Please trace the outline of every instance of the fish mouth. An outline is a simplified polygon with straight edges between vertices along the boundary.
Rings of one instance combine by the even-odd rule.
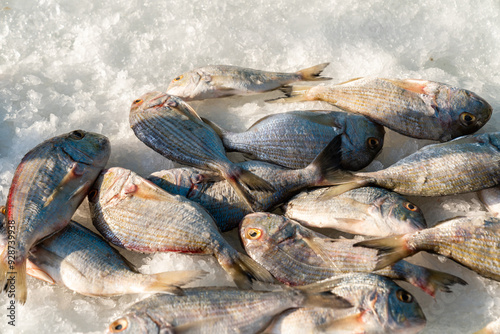
[[[172,96],[172,95],[165,93],[160,93],[159,95],[151,99],[147,106],[147,108],[159,108],[163,106]]]

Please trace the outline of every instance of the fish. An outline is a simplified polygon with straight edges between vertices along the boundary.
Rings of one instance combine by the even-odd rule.
[[[477,191],[495,186],[500,183],[500,132],[491,132],[460,137],[448,142],[424,146],[419,150],[384,169],[372,172],[351,172],[338,169],[337,182],[339,186],[333,187],[325,194],[326,198],[335,196],[352,189],[370,185],[386,188],[402,195],[413,196],[436,196],[453,195]]]
[[[294,197],[284,205],[284,216],[299,222],[304,226],[320,228],[330,228],[353,234],[377,237],[414,232],[427,227],[424,216],[419,207],[400,195],[382,188],[374,187],[363,187],[354,189],[334,197],[325,199],[323,195],[329,188],[323,188],[304,191]]]
[[[105,170],[100,174],[88,196],[91,215],[93,224],[102,236],[109,242],[119,247],[132,251],[145,253],[162,252],[176,252],[215,256],[219,263],[231,276],[238,287],[243,288],[250,288],[254,279],[266,282],[274,282],[272,276],[263,268],[249,257],[235,250],[222,236],[218,230],[212,217],[198,204],[193,202],[182,196],[170,194],[130,170],[118,167],[114,167]]]
[[[243,170],[228,159],[221,141],[213,129],[203,122],[194,110],[180,98],[159,92],[149,92],[133,102],[130,110],[129,119],[130,125],[138,139],[151,148],[168,159],[190,166],[208,170],[217,173],[229,182],[250,208],[253,208],[253,199],[244,185],[251,189],[270,191],[274,190],[267,182],[247,171]]]
[[[443,221],[431,228],[412,233],[384,238],[367,240],[358,242],[355,246],[372,248],[378,250],[378,260],[375,268],[382,268],[408,256],[424,251],[445,256],[485,277],[500,282],[500,218],[486,216],[460,217]]]
[[[487,325],[487,326],[480,330],[474,333],[475,334],[500,334],[500,319],[496,319],[498,320],[493,321]]]
[[[274,320],[272,325],[264,332],[268,334],[291,334],[314,333],[380,333],[399,333],[410,334],[420,332],[426,326],[426,317],[416,299],[413,295],[387,278],[379,275],[359,273],[355,274],[348,274],[336,277],[341,280],[331,291],[347,300],[355,307],[347,309],[317,308],[308,307],[292,310],[288,310]]]
[[[252,212],[230,184],[225,180],[219,180],[201,170],[193,168],[176,168],[157,172],[150,175],[148,179],[169,193],[183,196],[203,206],[214,219],[220,231],[224,232],[236,228],[245,215]],[[301,190],[306,188],[324,186],[329,185],[329,167],[333,164],[331,160],[334,155],[330,152],[335,152],[340,148],[341,138],[337,136],[324,149],[308,167],[301,169],[291,169],[265,162],[257,161],[246,161],[237,165],[268,182],[277,191],[273,192],[251,190],[250,194],[255,200],[254,208],[260,211],[268,211],[282,203]]]
[[[260,333],[272,320],[276,316],[286,310],[299,308],[307,306],[321,306],[333,308],[349,308],[351,304],[328,291],[337,284],[337,280],[332,280],[294,289],[290,288],[281,290],[262,291],[258,290],[242,290],[226,287],[221,288],[207,287],[184,289],[184,296],[162,295],[155,295],[134,304],[124,311],[125,314],[111,323],[108,328],[108,333],[198,333],[209,334],[240,333],[245,334]]]
[[[330,103],[343,110],[364,115],[373,121],[401,134],[412,138],[434,140],[444,142],[457,137],[474,133],[487,123],[492,114],[492,108],[490,104],[473,92],[443,83],[416,79],[390,79],[368,77],[352,79],[346,82],[330,86],[293,86],[284,89],[289,98],[279,98],[272,102],[291,102],[320,100]]]
[[[46,239],[30,249],[27,266],[27,274],[51,284],[58,284],[83,295],[92,296],[114,296],[123,294],[157,292],[177,294],[182,294],[180,287],[203,276],[207,273],[202,270],[190,270],[166,272],[148,275],[140,273],[131,263],[101,237],[75,221],[71,221],[65,228]],[[4,227],[0,237],[0,250],[7,246],[7,236]]]
[[[223,65],[213,65],[197,68],[178,76],[171,81],[167,89],[167,94],[178,96],[186,101],[199,100],[224,97],[236,95],[248,95],[271,91],[291,83],[301,81],[307,81],[330,80],[330,78],[320,76],[321,73],[330,63],[324,63],[312,67],[300,70],[294,73],[271,72],[235,66]]]
[[[71,217],[86,195],[94,181],[107,163],[110,153],[110,144],[108,139],[102,135],[81,130],[76,130],[71,132],[46,140],[28,152],[22,159],[15,172],[7,198],[5,223],[8,237],[8,245],[0,255],[0,282],[3,286],[7,278],[10,282],[15,281],[15,299],[24,304],[27,298],[26,269],[26,263],[30,248],[43,239],[65,227],[70,221]]]
[[[499,216],[500,212],[500,186],[496,186],[489,188],[483,189],[477,192],[478,197],[489,213],[495,216]]]
[[[340,165],[343,169],[356,171],[368,166],[379,153],[383,146],[385,130],[383,126],[374,123],[363,116],[337,111],[307,111],[293,111],[269,115],[259,120],[244,132],[238,133],[226,131],[213,122],[204,119],[220,136],[226,150],[242,152],[253,159],[265,161],[290,168],[304,168],[313,161],[316,157],[333,138],[340,135],[342,139]]]
[[[348,239],[332,239],[313,231],[286,217],[268,213],[253,213],[246,216],[242,221],[240,227],[240,237],[247,254],[267,269],[278,281],[291,286],[308,284],[341,274],[356,272],[369,273],[373,272],[393,279],[404,280],[434,297],[436,291],[450,292],[450,285],[467,283],[460,278],[446,273],[415,265],[405,261],[400,261],[382,270],[376,266],[377,262],[377,252],[368,248],[352,247],[358,240]]]

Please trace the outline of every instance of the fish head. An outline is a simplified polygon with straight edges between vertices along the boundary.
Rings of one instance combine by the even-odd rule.
[[[253,257],[267,252],[271,249],[279,246],[282,242],[295,239],[296,233],[295,227],[288,218],[273,214],[260,212],[246,215],[240,223],[240,237],[247,253]]]
[[[393,192],[387,192],[386,194],[376,199],[371,205],[376,208],[378,218],[384,221],[384,225],[389,228],[387,235],[412,233],[427,227],[423,213],[418,206],[410,202],[402,196]]]
[[[108,138],[100,134],[89,132],[82,130],[76,130],[55,138],[57,140],[57,144],[66,155],[76,162],[81,164],[95,167],[101,169],[105,166],[109,158],[111,149]]]
[[[159,322],[155,322],[146,312],[142,313],[130,313],[112,322],[109,326],[107,332],[109,334],[114,334],[118,333],[123,334],[129,334],[141,333],[145,334],[154,333],[166,333],[164,334],[174,333],[174,329],[168,325],[160,324]]]
[[[475,132],[485,125],[492,115],[492,107],[488,102],[474,93],[467,90],[441,84],[436,90],[434,100],[431,101],[431,106],[439,112],[439,119],[447,129],[440,139],[442,141],[446,141],[464,135],[470,134]]]
[[[130,113],[132,115],[145,112],[151,108],[157,108],[163,106],[167,101],[170,95],[157,91],[156,91],[146,93],[137,99],[133,101],[131,106]]]
[[[117,200],[126,195],[127,189],[131,190],[135,187],[133,177],[133,172],[127,169],[118,167],[114,167],[102,171],[89,192],[88,199],[91,206],[98,203],[102,206],[108,205],[114,201]]]
[[[185,167],[183,168],[177,168],[155,172],[148,177],[149,180],[164,190],[173,194],[177,194],[189,198],[193,196],[197,190],[202,188],[202,184],[205,180],[205,175],[200,171],[193,168]]]
[[[387,301],[387,305],[386,307],[387,311],[385,314],[381,313],[381,317],[387,317],[383,320],[381,319],[390,330],[391,333],[417,333],[425,327],[426,319],[424,314],[420,306],[413,295],[400,287],[394,284],[394,287],[390,289]]]
[[[383,146],[385,133],[384,127],[378,124],[373,123],[365,117],[360,115],[350,115],[346,117],[344,134],[342,136],[342,155],[343,159],[348,161],[349,170],[358,170],[367,166],[380,152]]]
[[[190,100],[196,98],[197,92],[199,88],[199,84],[201,83],[202,75],[195,70],[193,70],[182,74],[173,79],[170,83],[167,89],[167,93],[173,95],[180,97],[186,100]]]

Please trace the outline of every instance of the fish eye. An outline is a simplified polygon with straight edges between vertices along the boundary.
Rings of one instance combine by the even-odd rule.
[[[70,136],[71,138],[76,140],[80,140],[84,138],[85,136],[85,132],[81,130],[76,130],[72,132],[71,131]]]
[[[373,137],[371,137],[367,139],[367,143],[369,148],[371,149],[375,149],[379,147],[380,142],[377,138]]]
[[[128,322],[124,317],[113,322],[109,327],[109,331],[112,333],[119,333],[125,330],[128,326]]]
[[[182,79],[183,77],[183,75],[181,75],[172,80],[174,81],[178,81]]]
[[[398,290],[396,293],[397,299],[402,302],[405,303],[412,303],[413,301],[413,297],[411,294],[404,290]]]
[[[143,100],[142,99],[138,99],[134,101],[133,104],[136,105],[142,104]]]
[[[470,126],[475,124],[476,122],[476,117],[473,115],[467,112],[464,112],[460,114],[460,122],[465,126]]]
[[[415,205],[409,202],[406,202],[403,204],[406,209],[410,211],[414,212],[418,211],[418,207]]]
[[[251,240],[255,240],[260,238],[262,234],[262,232],[260,229],[252,228],[250,229],[248,229],[246,233],[247,238]]]
[[[91,201],[95,200],[96,197],[98,192],[98,191],[94,189],[92,190],[88,193],[88,197],[89,201]]]

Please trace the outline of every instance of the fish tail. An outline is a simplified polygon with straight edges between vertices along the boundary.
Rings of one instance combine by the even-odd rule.
[[[174,294],[178,295],[182,295],[183,293],[182,289],[179,287],[189,284],[189,283],[205,276],[207,272],[203,270],[183,270],[179,271],[164,272],[155,274],[147,275],[148,278],[147,283],[144,284],[143,289],[144,292],[165,292]]]
[[[405,239],[405,235],[401,235],[397,236],[393,236],[384,238],[366,240],[358,242],[353,245],[355,247],[363,247],[377,249],[378,251],[378,260],[374,270],[378,270],[390,265],[400,260],[416,253],[415,251],[407,247],[407,244]]]
[[[442,291],[447,293],[451,292],[450,286],[457,284],[463,285],[467,285],[468,283],[462,279],[454,275],[439,271],[427,268],[428,275],[416,279],[419,281],[414,284],[419,287],[431,296],[435,296],[435,293],[437,290]]]
[[[265,100],[265,102],[272,103],[288,103],[297,102],[310,101],[315,100],[308,97],[307,94],[309,90],[315,86],[297,85],[291,86],[286,86],[279,88],[287,97],[281,97],[273,99]]]
[[[212,128],[221,139],[225,137],[228,132],[228,131],[224,129],[217,124],[203,117],[201,118],[203,122]]]
[[[272,275],[264,268],[259,264],[249,257],[233,249],[225,248],[224,250],[216,251],[215,254],[219,263],[233,279],[237,286],[242,289],[251,289],[253,280],[271,283],[275,283],[276,281]]]
[[[314,81],[331,80],[331,78],[327,77],[323,77],[319,75],[323,72],[323,71],[329,64],[329,62],[325,63],[323,63],[315,66],[303,69],[295,72],[301,76],[302,81]]]

